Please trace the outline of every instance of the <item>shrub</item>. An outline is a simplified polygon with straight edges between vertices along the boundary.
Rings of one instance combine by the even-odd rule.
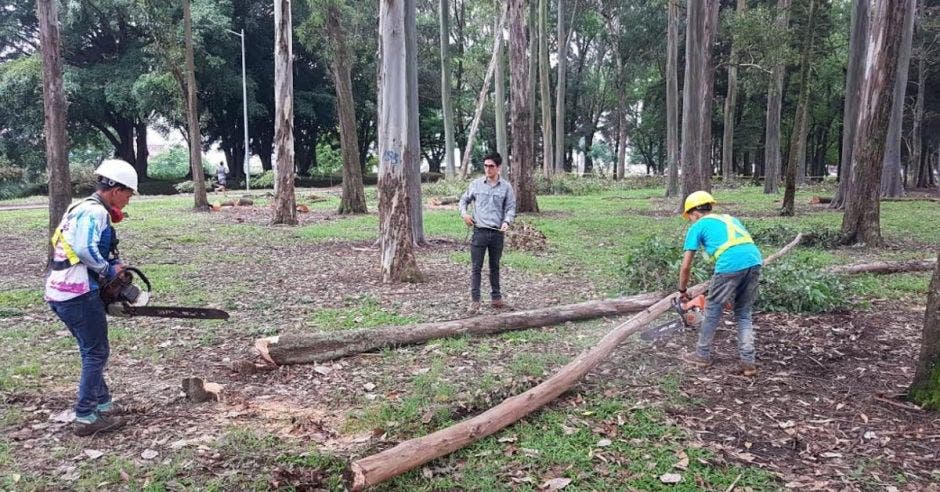
[[[620,269],[621,280],[619,284],[621,291],[626,294],[632,294],[665,290],[675,290],[684,252],[679,244],[656,237],[649,238],[639,245],[629,249],[626,256],[624,264]],[[690,286],[709,279],[712,266],[710,259],[697,258],[693,265],[691,275]]]
[[[839,245],[842,238],[841,231],[831,228],[818,228],[812,231],[806,232],[801,231],[799,227],[788,223],[776,223],[772,224],[758,223],[748,228],[754,240],[759,244],[784,245],[790,242],[798,233],[803,232],[803,238],[800,245],[810,247],[834,248]]]
[[[272,170],[266,170],[261,174],[252,176],[250,186],[253,188],[273,188],[276,178],[276,173]]]
[[[820,266],[806,259],[789,257],[779,260],[762,271],[761,285],[756,304],[757,309],[765,311],[795,312],[802,313],[817,313],[835,310],[848,305],[847,295],[849,290],[842,278],[824,272]]]

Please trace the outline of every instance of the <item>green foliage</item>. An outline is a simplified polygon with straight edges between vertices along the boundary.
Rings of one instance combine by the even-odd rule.
[[[461,196],[469,187],[470,180],[463,180],[459,179],[445,180],[441,179],[434,182],[422,184],[422,194],[428,197],[452,197]]]
[[[774,311],[808,313],[817,313],[831,311],[847,306],[849,290],[847,285],[841,277],[824,272],[816,262],[796,256],[782,258],[762,271],[760,291],[755,305],[757,309],[764,311]]]
[[[251,181],[251,188],[273,188],[276,178],[276,173],[272,170],[267,170],[259,175],[252,176]]]
[[[336,175],[342,173],[343,161],[342,152],[340,148],[326,143],[321,143],[316,146],[317,166],[314,171],[318,174],[323,175]]]
[[[593,194],[603,191],[622,189],[626,186],[623,182],[603,178],[594,176],[578,176],[570,174],[561,174],[553,176],[550,180],[546,180],[541,174],[535,176],[536,193],[539,195],[574,195],[579,196]]]
[[[773,223],[762,222],[747,226],[756,244],[765,244],[781,246],[790,243],[799,233],[803,234],[800,244],[801,247],[819,247],[827,249],[839,246],[842,236],[839,230],[829,227],[817,227],[810,231],[804,231],[805,227],[788,222],[777,222]]]
[[[629,249],[620,272],[619,285],[622,292],[629,294],[667,290],[675,290],[684,252],[680,245],[674,241],[669,241],[656,237],[652,237]],[[691,285],[707,280],[712,269],[712,262],[709,258],[704,261],[700,258],[693,263],[690,282]]]

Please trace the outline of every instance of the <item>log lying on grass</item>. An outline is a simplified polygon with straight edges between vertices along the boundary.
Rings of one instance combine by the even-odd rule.
[[[358,491],[404,473],[433,459],[443,456],[502,429],[543,406],[570,389],[573,385],[615,350],[619,344],[629,336],[644,329],[646,325],[668,310],[676,294],[670,294],[615,328],[590,349],[586,350],[544,382],[519,395],[508,398],[498,405],[474,417],[428,435],[403,442],[392,448],[352,462],[345,473],[351,490]],[[765,259],[765,265],[775,260],[796,246],[803,236],[799,235],[781,251]],[[709,283],[705,282],[689,289],[689,295],[694,296],[705,291]]]
[[[907,197],[881,197],[879,201],[886,202],[899,202],[922,201],[940,202],[940,197],[926,196],[909,196]],[[833,197],[817,196],[811,196],[809,203],[812,204],[828,204],[832,202]]]
[[[382,348],[422,343],[433,339],[470,334],[490,334],[592,319],[608,316],[617,316],[637,312],[650,307],[668,293],[648,293],[634,296],[603,300],[597,300],[574,304],[446,321],[403,326],[393,326],[380,328],[304,334],[288,334],[263,338],[256,341],[255,347],[266,361],[279,365],[321,362]]]
[[[460,201],[460,196],[447,196],[445,197],[433,197],[429,200],[431,205],[436,206],[455,204]]]
[[[884,274],[927,271],[931,271],[935,268],[936,260],[890,261],[880,261],[868,263],[832,266],[825,269],[826,272],[836,274],[849,274],[872,273]]]

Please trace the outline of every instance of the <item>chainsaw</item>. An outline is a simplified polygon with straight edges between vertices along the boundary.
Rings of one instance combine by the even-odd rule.
[[[132,267],[126,267],[113,278],[102,285],[100,293],[108,314],[122,317],[143,316],[192,319],[228,319],[229,315],[226,311],[209,308],[179,307],[175,306],[148,306],[152,290],[150,281],[139,269]],[[135,275],[144,285],[147,290],[143,290],[133,283]]]
[[[655,341],[666,337],[684,329],[695,329],[700,326],[704,318],[704,311],[706,303],[705,295],[702,294],[686,302],[681,302],[678,297],[673,299],[672,304],[673,310],[678,314],[679,318],[653,327],[641,332],[641,339],[649,341]]]

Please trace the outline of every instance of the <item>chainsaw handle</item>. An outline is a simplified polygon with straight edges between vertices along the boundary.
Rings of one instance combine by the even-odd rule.
[[[135,267],[126,266],[123,271],[129,272],[135,275],[145,284],[147,292],[151,292],[152,290],[151,284],[149,280],[144,273]]]

